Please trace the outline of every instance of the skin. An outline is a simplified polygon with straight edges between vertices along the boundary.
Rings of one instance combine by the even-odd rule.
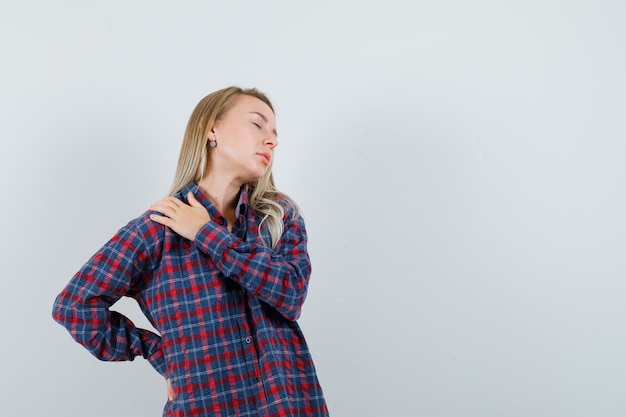
[[[277,143],[276,123],[274,113],[264,102],[255,97],[244,95],[240,95],[229,110],[214,125],[207,140],[214,139],[218,146],[209,149],[207,170],[198,186],[228,221],[228,229],[232,231],[232,226],[235,220],[235,211],[241,185],[256,180],[266,173]],[[173,197],[167,197],[151,205],[150,209],[161,213],[165,216],[153,214],[149,217],[154,221],[168,227],[186,239],[193,240],[200,229],[211,219],[206,209],[189,192],[188,197],[189,205]],[[170,381],[166,379],[168,401],[172,401],[175,397]]]

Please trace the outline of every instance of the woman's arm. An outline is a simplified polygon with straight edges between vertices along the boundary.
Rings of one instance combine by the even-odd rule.
[[[226,228],[211,221],[205,208],[190,194],[188,198],[190,206],[178,200],[172,203],[172,197],[163,200],[150,207],[168,216],[151,215],[152,219],[170,228],[182,236],[195,242],[200,251],[209,257],[223,274],[237,282],[246,290],[271,306],[287,319],[293,321],[299,318],[302,305],[305,299],[311,272],[311,266],[307,248],[307,236],[304,223],[300,216],[293,218],[293,211],[288,211],[283,218],[284,226],[283,235],[275,248],[271,248],[239,239]]]
[[[75,340],[86,348],[99,359],[109,361],[133,360],[137,356],[141,356],[149,360],[158,372],[165,375],[165,364],[161,348],[161,340],[159,336],[147,330],[136,328],[128,318],[118,312],[110,311],[109,307],[124,295],[130,295],[137,290],[136,285],[149,262],[150,255],[146,244],[138,232],[137,227],[130,224],[123,228],[92,257],[74,276],[56,299],[53,308],[53,318],[67,329]]]
[[[292,213],[286,213],[283,219],[284,225],[283,234],[277,246],[273,249],[266,246],[241,240],[231,233],[224,227],[212,222],[206,223],[195,236],[195,243],[200,250],[211,258],[222,273],[237,282],[244,288],[275,309],[288,320],[294,321],[299,318],[302,306],[305,300],[311,271],[311,265],[307,250],[307,237],[304,223],[301,217],[291,218]]]

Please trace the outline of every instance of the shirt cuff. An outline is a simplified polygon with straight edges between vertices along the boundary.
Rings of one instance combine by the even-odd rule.
[[[195,237],[195,243],[201,251],[215,260],[222,258],[224,252],[235,244],[239,240],[224,227],[219,225],[213,221],[209,221],[198,232]]]
[[[158,373],[167,378],[166,373],[166,365],[162,349],[159,349],[146,359],[149,361],[149,362]]]

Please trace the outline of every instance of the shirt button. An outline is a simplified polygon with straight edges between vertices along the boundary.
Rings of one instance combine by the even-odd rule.
[[[260,379],[258,378],[260,377],[254,377],[253,381],[256,383],[258,383]]]
[[[248,336],[245,340],[246,343],[249,344],[251,343],[252,339],[249,337]]]

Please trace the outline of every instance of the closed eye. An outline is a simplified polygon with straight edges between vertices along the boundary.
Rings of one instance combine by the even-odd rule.
[[[261,129],[261,127],[258,123],[254,122],[251,123],[254,124],[257,128]]]

